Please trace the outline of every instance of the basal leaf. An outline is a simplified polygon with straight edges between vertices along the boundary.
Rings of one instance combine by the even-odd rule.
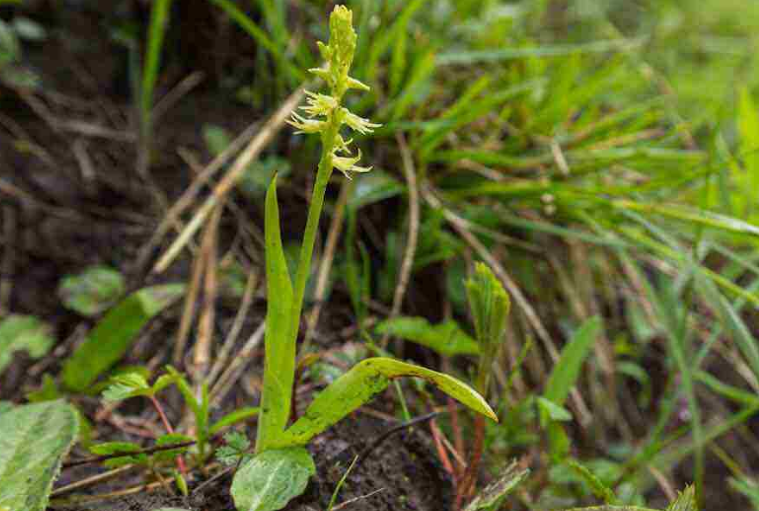
[[[63,373],[63,382],[71,390],[80,392],[86,390],[95,380],[123,357],[131,346],[140,330],[156,315],[177,299],[184,291],[184,284],[169,284],[146,288],[135,292],[126,298],[108,312],[105,316],[92,330],[82,344],[64,364]]]
[[[455,321],[450,320],[434,325],[430,324],[424,317],[398,317],[381,322],[376,328],[376,333],[390,335],[425,346],[445,356],[466,355],[475,355],[479,353],[479,348],[477,342],[464,332]]]
[[[268,450],[259,454],[246,464],[236,473],[232,484],[231,491],[237,511],[274,511],[284,508],[290,500],[302,494],[305,490],[309,479],[315,472],[315,466],[311,456],[305,448],[301,447],[291,447],[293,448]]]
[[[259,419],[256,448],[258,453],[264,451],[283,433],[289,417],[291,402],[291,395],[294,377],[296,352],[295,339],[290,337],[293,290],[281,238],[277,194],[277,182],[275,176],[266,195],[265,214],[266,275],[267,279],[267,312],[266,316],[264,386],[261,401],[261,415]]]
[[[0,415],[0,501],[0,510],[4,507],[12,511],[43,511],[47,505],[52,485],[60,470],[62,460],[77,438],[78,424],[76,410],[61,400],[16,407]]]
[[[600,319],[594,316],[586,321],[574,334],[571,340],[563,349],[559,359],[549,377],[543,397],[558,405],[562,405],[580,374],[581,367],[593,344],[601,327]]]
[[[45,355],[53,345],[54,341],[50,334],[50,327],[33,316],[11,315],[0,321],[0,374],[11,363],[14,352],[23,350],[28,352],[32,358],[39,358]]]
[[[467,385],[448,375],[389,358],[370,358],[361,362],[339,378],[318,395],[307,409],[304,415],[288,429],[280,440],[276,443],[276,447],[286,447],[294,445],[304,445],[312,438],[337,422],[370,400],[387,387],[392,379],[403,377],[414,377],[423,378],[473,410],[497,421],[496,415],[484,399],[475,391]]]

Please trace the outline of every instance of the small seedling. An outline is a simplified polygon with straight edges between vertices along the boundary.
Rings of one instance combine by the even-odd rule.
[[[388,358],[371,358],[359,363],[320,393],[299,420],[288,427],[292,404],[292,394],[296,368],[296,345],[303,302],[318,225],[328,182],[335,167],[349,179],[352,173],[369,171],[370,167],[359,166],[360,151],[354,156],[350,148],[351,139],[345,140],[340,132],[344,125],[360,134],[370,133],[377,125],[352,113],[343,104],[343,97],[349,89],[368,90],[368,86],[348,76],[356,48],[357,36],[353,29],[351,10],[337,5],[330,16],[330,44],[319,43],[319,51],[326,62],[323,67],[310,71],[326,82],[330,95],[308,92],[308,105],[302,108],[307,117],[295,113],[289,122],[301,132],[321,135],[322,150],[294,283],[290,279],[280,233],[276,176],[267,190],[265,209],[265,235],[268,308],[266,320],[264,381],[254,458],[236,473],[232,487],[235,503],[239,511],[272,511],[283,508],[290,500],[304,491],[308,480],[315,471],[314,463],[305,446],[313,438],[386,389],[392,380],[402,377],[418,377],[429,381],[448,394],[483,415],[495,419],[495,414],[484,399],[467,385],[447,375]]]

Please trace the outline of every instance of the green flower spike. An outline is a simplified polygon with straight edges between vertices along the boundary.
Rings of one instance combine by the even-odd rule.
[[[348,146],[351,141],[345,141],[340,134],[340,129],[344,125],[363,135],[369,134],[380,125],[363,118],[353,113],[341,104],[343,96],[348,89],[370,90],[368,86],[348,75],[355,54],[357,37],[352,25],[352,12],[344,6],[336,6],[330,17],[330,38],[328,46],[319,41],[318,46],[325,63],[323,67],[309,70],[310,72],[323,79],[329,87],[330,95],[306,91],[308,105],[300,107],[306,117],[294,112],[288,123],[297,129],[297,133],[320,133],[324,149],[319,170],[327,173],[327,177],[337,167],[349,180],[352,173],[369,172],[371,168],[356,165],[361,157],[360,150],[357,156],[352,156]]]

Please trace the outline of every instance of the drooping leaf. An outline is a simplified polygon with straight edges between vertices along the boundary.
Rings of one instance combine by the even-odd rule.
[[[46,354],[55,342],[50,335],[50,327],[35,317],[19,315],[11,315],[0,321],[0,374],[11,363],[14,352],[19,351],[27,351],[32,358],[40,358]]]
[[[370,358],[361,362],[339,378],[318,395],[307,409],[303,416],[288,429],[274,447],[287,447],[295,445],[305,445],[312,438],[337,422],[370,400],[385,389],[393,379],[401,377],[418,377],[430,382],[444,392],[475,411],[497,421],[497,416],[483,398],[469,386],[448,375],[389,358]]]
[[[91,331],[83,343],[64,364],[63,373],[63,382],[71,390],[80,392],[86,390],[95,380],[123,357],[131,346],[140,330],[155,316],[183,294],[185,286],[180,284],[168,284],[142,289],[130,295],[108,312],[105,316]]]
[[[306,487],[309,479],[316,471],[312,457],[304,447],[294,447],[293,448],[268,450],[259,454],[246,464],[236,473],[232,484],[231,491],[237,511],[274,511],[284,508],[290,500],[302,494]]]
[[[580,374],[581,367],[593,344],[601,327],[600,319],[594,316],[583,323],[573,336],[569,343],[562,349],[560,357],[552,371],[546,386],[543,397],[559,405],[563,404]]]
[[[296,352],[295,339],[290,337],[293,289],[281,239],[277,194],[277,181],[275,176],[266,195],[265,214],[266,275],[267,279],[267,305],[265,339],[265,354],[264,385],[261,401],[261,414],[258,425],[256,449],[259,453],[268,448],[283,433],[289,417],[293,382],[294,378]]]
[[[124,291],[125,287],[124,279],[120,272],[107,266],[93,266],[76,275],[70,275],[63,278],[58,289],[58,293],[66,307],[79,313],[84,316],[91,317],[103,312],[120,298]]]
[[[479,492],[471,502],[466,506],[465,511],[477,511],[481,509],[490,509],[516,489],[516,487],[524,481],[529,474],[529,470],[519,468],[517,462],[512,462],[499,478]]]
[[[61,400],[42,403],[20,406],[0,414],[0,464],[0,508],[4,507],[13,511],[42,511],[46,508],[54,479],[58,476],[63,458],[76,440],[78,431],[77,414],[73,407]]]
[[[397,317],[379,323],[375,329],[376,333],[382,335],[386,334],[419,344],[429,348],[444,356],[450,357],[457,355],[475,355],[479,353],[479,347],[476,341],[466,334],[454,320],[450,320],[434,325],[430,324],[424,317]]]

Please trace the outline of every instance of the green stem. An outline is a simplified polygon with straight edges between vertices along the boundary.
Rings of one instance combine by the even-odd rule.
[[[333,168],[333,154],[340,124],[338,119],[333,118],[322,137],[323,148],[309,208],[308,217],[300,253],[296,276],[291,315],[290,338],[294,344],[297,338],[306,286],[310,272],[311,260],[320,218],[323,207],[325,193]]]

